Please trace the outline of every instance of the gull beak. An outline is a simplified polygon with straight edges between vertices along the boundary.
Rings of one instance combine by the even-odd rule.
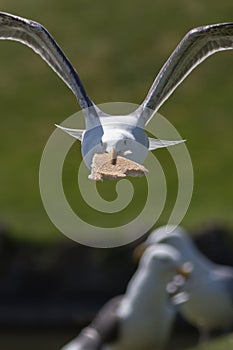
[[[182,276],[186,280],[190,278],[191,274],[192,274],[193,266],[190,262],[187,262],[183,264],[177,268],[177,274]]]
[[[117,152],[115,150],[113,146],[112,149],[109,154],[110,154],[111,163],[112,165],[116,165],[117,156]]]
[[[134,250],[133,253],[133,259],[135,262],[139,262],[139,261],[141,258],[143,254],[147,248],[147,245],[144,243],[139,244]]]

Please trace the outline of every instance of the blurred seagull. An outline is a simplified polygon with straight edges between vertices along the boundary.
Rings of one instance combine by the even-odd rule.
[[[174,248],[167,245],[160,245],[156,247],[149,247],[143,255],[140,261],[138,269],[128,284],[125,295],[116,297],[112,299],[103,307],[89,326],[83,329],[79,336],[62,348],[62,350],[152,350],[161,349],[165,344],[169,337],[175,313],[174,305],[170,303],[166,289],[167,285],[174,275],[180,274],[188,278],[189,274],[179,260],[181,259],[179,252]]]
[[[148,237],[144,244],[144,247],[155,246],[159,243],[162,244],[168,244],[177,249],[181,254],[183,261],[189,260],[192,265],[191,267],[192,271],[190,279],[185,284],[184,290],[188,292],[188,301],[180,306],[181,314],[192,324],[199,328],[201,337],[200,340],[207,340],[210,330],[220,329],[228,331],[233,324],[233,268],[222,265],[217,265],[208,259],[197,249],[192,241],[186,233],[181,227],[163,226],[153,231]],[[138,252],[141,248],[137,248]]]
[[[91,169],[90,179],[96,180],[121,178],[127,176],[143,176],[148,171],[142,165],[147,155],[148,151],[177,144],[185,140],[170,141],[148,138],[144,128],[151,118],[177,87],[194,68],[209,56],[216,52],[233,48],[233,22],[202,26],[189,31],[173,52],[158,74],[142,104],[132,113],[128,115],[109,115],[100,110],[88,96],[78,75],[70,62],[50,34],[43,26],[36,22],[6,13],[0,12],[0,39],[6,39],[18,41],[30,47],[45,60],[48,64],[68,86],[74,93],[84,113],[86,130],[72,129],[56,125],[61,129],[82,142],[82,155],[87,167]]]

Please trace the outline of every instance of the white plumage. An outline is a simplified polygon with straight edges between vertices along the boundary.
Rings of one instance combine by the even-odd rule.
[[[177,249],[181,254],[183,261],[189,260],[192,264],[192,273],[190,278],[185,285],[185,289],[188,293],[189,297],[187,302],[180,306],[180,310],[183,316],[191,323],[199,328],[203,337],[207,334],[209,330],[216,329],[229,329],[233,324],[233,268],[226,266],[215,264],[204,256],[195,246],[182,227],[175,228],[165,226],[157,229],[150,234],[145,243],[146,247],[155,245],[159,243],[168,244]]]
[[[83,330],[79,336],[70,343],[63,347],[62,350],[151,350],[162,349],[168,340],[175,315],[175,310],[174,305],[170,302],[166,288],[168,284],[176,274],[184,274],[186,277],[186,272],[181,262],[179,252],[175,249],[167,245],[160,245],[156,247],[149,247],[145,252],[139,264],[138,269],[130,281],[125,294],[121,297],[115,298],[111,301],[107,303],[90,326]],[[113,334],[112,338],[108,337],[109,332]]]
[[[0,39],[16,40],[30,47],[45,60],[74,93],[83,111],[86,124],[86,130],[70,129],[63,126],[58,126],[64,131],[82,141],[82,154],[87,167],[91,168],[95,167],[94,155],[98,153],[102,154],[109,153],[109,164],[116,165],[119,156],[129,160],[123,171],[127,176],[127,168],[136,170],[133,176],[142,175],[144,170],[136,165],[143,163],[149,150],[173,145],[184,141],[183,140],[171,141],[152,139],[148,139],[144,129],[150,119],[176,88],[194,68],[209,56],[216,52],[233,48],[233,23],[224,23],[204,26],[194,29],[187,33],[159,72],[146,97],[138,109],[129,115],[112,116],[101,111],[88,96],[77,73],[68,59],[46,29],[38,23],[13,15],[0,12]],[[100,178],[93,173],[90,177],[96,180],[104,178],[100,172]],[[111,168],[107,177],[111,178]],[[104,165],[107,158],[103,158]],[[120,160],[118,166],[121,167]]]

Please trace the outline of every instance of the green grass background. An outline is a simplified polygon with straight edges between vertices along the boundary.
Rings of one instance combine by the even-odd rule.
[[[0,0],[1,10],[33,19],[43,24],[50,32],[62,48],[78,71],[90,97],[97,103],[113,102],[117,101],[136,103],[141,102],[159,70],[177,44],[189,29],[205,24],[233,21],[233,4],[231,0],[220,1],[214,0],[142,0],[95,1],[77,0],[56,1]],[[73,95],[66,86],[37,55],[23,45],[14,42],[2,41],[0,45],[0,159],[1,163],[0,182],[0,220],[9,226],[17,236],[37,240],[58,239],[62,237],[50,221],[43,207],[39,191],[38,172],[41,155],[46,142],[53,130],[55,123],[60,123],[66,118],[80,109]],[[187,139],[187,144],[193,163],[195,178],[194,192],[191,204],[183,222],[187,227],[212,220],[219,220],[232,224],[233,168],[232,164],[233,52],[228,51],[212,56],[194,71],[183,83],[159,111],[175,126],[183,138]],[[88,209],[81,205],[80,199],[74,190],[77,163],[80,159],[80,146],[75,144],[69,155],[64,173],[64,180],[66,191],[77,210],[83,215],[89,215]],[[169,192],[166,207],[158,223],[165,223],[169,215],[177,190],[177,181],[173,165],[167,150],[159,150],[156,155],[166,171]],[[114,183],[99,185],[104,197],[110,200],[115,196]],[[117,223],[118,219],[111,216],[104,219],[108,223]],[[140,196],[136,197],[134,209],[140,204]],[[138,192],[143,191],[136,180]]]

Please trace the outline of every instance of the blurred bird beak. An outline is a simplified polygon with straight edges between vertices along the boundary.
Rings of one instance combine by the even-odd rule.
[[[177,274],[178,274],[185,278],[186,280],[189,279],[192,273],[193,267],[191,263],[188,262],[183,264],[177,268]]]
[[[113,146],[112,149],[109,154],[110,154],[111,163],[112,165],[116,165],[117,156],[117,152],[115,150]]]
[[[139,261],[141,258],[143,254],[147,248],[147,245],[144,243],[139,244],[134,250],[133,253],[133,259],[135,262],[139,262]]]

